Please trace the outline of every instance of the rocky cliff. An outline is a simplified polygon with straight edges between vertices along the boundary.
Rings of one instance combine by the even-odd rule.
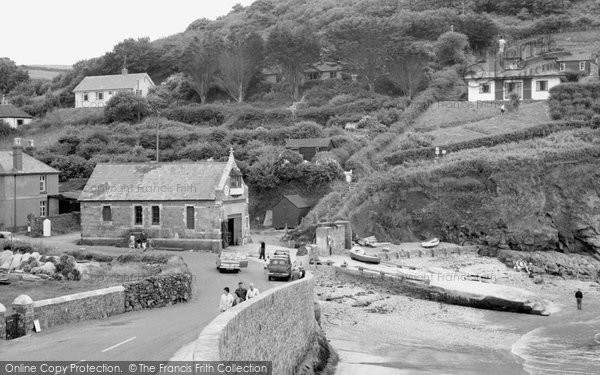
[[[554,135],[546,139],[465,151],[450,155],[439,163],[423,162],[397,168],[373,176],[345,200],[339,215],[349,217],[358,235],[375,235],[379,240],[400,241],[413,241],[435,236],[447,241],[462,244],[478,244],[497,249],[508,249],[524,251],[548,251],[588,253],[600,259],[600,131],[585,130]]]

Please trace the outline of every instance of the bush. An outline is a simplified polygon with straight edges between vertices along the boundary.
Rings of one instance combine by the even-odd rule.
[[[106,122],[124,121],[129,122],[139,121],[148,115],[151,111],[150,107],[146,99],[132,92],[119,92],[112,97],[104,108],[104,114]]]
[[[180,106],[163,111],[162,114],[170,120],[193,124],[205,124],[211,126],[218,126],[224,123],[225,115],[220,107],[209,105],[189,105],[187,106]]]
[[[12,137],[18,134],[18,130],[13,128],[5,121],[1,119],[0,120],[0,138],[7,138]]]
[[[597,82],[593,83],[569,83],[563,84],[553,87],[550,91],[549,105],[551,118],[557,120],[590,120],[596,114],[600,114],[600,83]]]
[[[79,250],[69,251],[65,252],[65,254],[72,257],[77,260],[90,260],[100,262],[110,262],[114,259],[112,256],[96,253]]]

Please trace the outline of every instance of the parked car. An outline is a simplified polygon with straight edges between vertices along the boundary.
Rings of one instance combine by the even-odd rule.
[[[216,267],[221,273],[225,270],[237,272],[240,272],[241,268],[248,267],[248,261],[246,255],[238,253],[234,250],[222,249],[217,256],[216,263]]]
[[[297,261],[294,256],[292,256],[289,250],[276,250],[273,256],[269,261],[267,268],[268,279],[271,280],[275,278],[284,278],[288,280],[303,278],[305,274],[305,271],[302,263]]]

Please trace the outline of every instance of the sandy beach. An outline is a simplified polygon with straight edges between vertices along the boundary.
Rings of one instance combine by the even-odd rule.
[[[446,304],[391,294],[386,290],[361,283],[340,283],[325,266],[316,267],[314,272],[318,275],[316,292],[321,304],[323,326],[331,343],[341,356],[336,374],[349,375],[370,373],[377,374],[512,374],[547,373],[552,366],[557,370],[570,368],[586,357],[585,351],[600,354],[600,346],[594,345],[594,335],[600,332],[600,324],[596,328],[594,320],[600,310],[600,288],[596,282],[571,280],[543,275],[535,280],[524,273],[510,269],[496,259],[474,255],[453,255],[448,257],[400,259],[396,262],[408,267],[445,269],[458,272],[493,274],[497,283],[521,288],[537,294],[552,303],[553,313],[549,316],[532,315],[485,310]],[[538,360],[547,350],[550,356],[557,357],[555,353],[563,344],[568,346],[581,337],[583,351],[573,348],[559,361]],[[557,327],[560,340],[549,347],[539,344],[550,339],[544,335],[547,327]],[[577,373],[600,373],[600,362],[587,359]],[[584,293],[584,308],[580,311],[576,310],[574,293],[579,287]],[[573,338],[571,323],[588,322],[586,331]],[[332,260],[338,264],[345,261],[352,267],[352,261],[347,256],[333,256]],[[397,267],[392,264],[377,266],[383,269]],[[569,331],[560,334],[560,328]]]

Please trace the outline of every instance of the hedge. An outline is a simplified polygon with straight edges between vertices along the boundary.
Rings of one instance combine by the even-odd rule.
[[[471,140],[444,145],[437,146],[441,149],[445,149],[448,152],[454,152],[466,149],[495,146],[500,144],[509,143],[544,137],[556,132],[561,131],[586,127],[591,127],[595,129],[600,127],[599,123],[592,124],[588,121],[562,121],[543,124],[514,132],[479,138]],[[430,158],[435,154],[435,146],[400,151],[385,157],[385,161],[389,164],[394,165],[398,165],[408,161]]]
[[[551,118],[558,120],[588,120],[596,114],[600,114],[600,81],[593,83],[569,83],[563,84],[553,87],[550,91],[549,105]]]
[[[210,106],[187,105],[189,106],[181,106],[164,110],[162,114],[170,120],[192,124],[209,123],[210,125],[217,126],[221,125],[225,119],[224,113],[218,108]]]

